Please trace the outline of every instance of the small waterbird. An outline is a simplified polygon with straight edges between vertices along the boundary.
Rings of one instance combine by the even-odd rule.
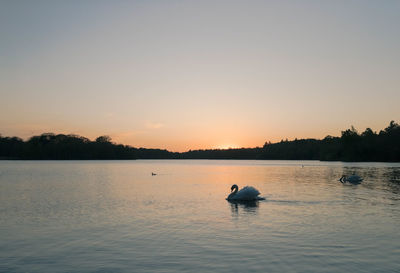
[[[342,177],[338,180],[343,184],[347,182],[353,184],[358,184],[362,182],[363,180],[364,179],[357,175],[346,176],[348,175],[342,175]]]

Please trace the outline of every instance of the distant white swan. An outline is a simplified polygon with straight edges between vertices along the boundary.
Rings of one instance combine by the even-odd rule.
[[[362,182],[363,181],[363,177],[362,179],[361,177],[357,175],[353,175],[349,176],[344,175],[338,180],[342,183],[348,182],[349,183],[354,184],[358,184]]]
[[[239,191],[238,192],[238,187],[235,183],[231,188],[232,193],[228,195],[227,200],[230,201],[250,201],[259,200],[264,199],[257,196],[261,193],[258,190],[253,187],[249,186],[246,186]]]

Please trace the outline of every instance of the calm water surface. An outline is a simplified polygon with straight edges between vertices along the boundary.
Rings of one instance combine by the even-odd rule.
[[[143,161],[0,161],[0,272],[400,272],[400,164],[370,163],[350,163],[307,161],[205,161],[197,160],[175,161]],[[232,184],[251,185],[257,188],[266,200],[251,204],[232,204],[225,200]],[[338,181],[342,174],[353,174],[353,172],[365,178],[359,186],[343,185]],[[159,174],[152,177],[151,172]]]

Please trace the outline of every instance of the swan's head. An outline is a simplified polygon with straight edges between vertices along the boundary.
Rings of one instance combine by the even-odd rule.
[[[236,195],[236,194],[238,191],[238,187],[235,183],[234,185],[232,185],[231,189],[231,193],[228,195],[227,200],[233,200],[233,199]]]
[[[237,192],[238,188],[238,187],[235,183],[233,186],[232,184],[231,191],[231,192],[235,190],[235,188]]]
[[[343,183],[344,183],[347,177],[346,175],[342,175],[342,177],[338,180]]]

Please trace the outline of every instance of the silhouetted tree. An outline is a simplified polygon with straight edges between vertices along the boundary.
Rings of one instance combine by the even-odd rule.
[[[95,141],[99,143],[111,143],[111,137],[106,135],[102,135],[104,136],[99,136]]]
[[[388,127],[377,133],[368,128],[360,135],[353,126],[349,129],[342,131],[340,137],[328,136],[321,140],[309,139],[282,140],[277,143],[265,142],[263,147],[250,148],[228,149],[191,150],[183,153],[173,153],[166,150],[137,148],[113,143],[108,135],[101,136],[92,141],[82,136],[47,133],[37,136],[33,136],[26,141],[16,137],[4,137],[0,134],[0,159],[283,159],[316,160],[365,161],[385,161],[400,162],[400,126],[392,120]]]

